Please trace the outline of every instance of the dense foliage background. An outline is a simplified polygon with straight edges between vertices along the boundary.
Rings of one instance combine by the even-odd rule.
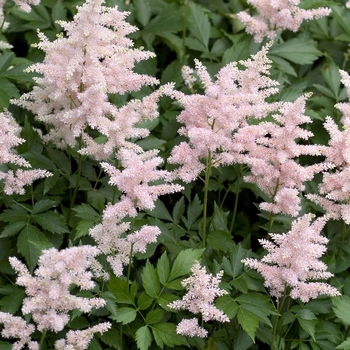
[[[244,265],[242,260],[251,257],[259,259],[267,254],[257,239],[269,239],[269,233],[285,233],[290,231],[294,217],[282,213],[275,214],[262,210],[258,204],[271,200],[257,184],[244,181],[243,176],[250,174],[250,167],[242,163],[211,169],[190,183],[175,180],[184,187],[183,191],[160,196],[153,210],[140,210],[132,220],[131,232],[138,230],[145,224],[157,226],[161,232],[156,243],[149,244],[145,253],[137,253],[131,263],[124,267],[124,276],[114,276],[104,254],[97,258],[110,276],[108,281],[96,277],[94,289],[87,291],[71,286],[71,293],[78,296],[104,298],[106,304],[87,313],[77,310],[70,312],[70,321],[61,332],[34,332],[31,337],[40,343],[40,350],[52,349],[56,340],[64,337],[69,330],[81,330],[106,321],[112,322],[111,328],[103,334],[96,333],[87,349],[199,349],[240,350],[270,347],[276,349],[350,349],[350,260],[349,227],[346,221],[329,219],[322,232],[329,240],[326,253],[322,257],[333,277],[325,281],[342,293],[339,297],[320,296],[305,303],[286,294],[281,300],[271,296],[260,273]],[[17,275],[9,262],[9,257],[16,256],[27,265],[31,273],[36,270],[42,251],[53,247],[59,250],[86,245],[97,246],[88,231],[100,223],[105,207],[119,202],[123,191],[109,183],[110,175],[93,156],[78,154],[79,146],[58,149],[53,143],[44,143],[39,134],[48,132],[49,126],[39,121],[32,113],[10,102],[33,89],[36,73],[25,71],[31,64],[44,61],[44,51],[32,44],[39,43],[37,28],[53,42],[62,29],[57,20],[71,21],[82,1],[43,0],[28,13],[21,11],[9,0],[4,5],[5,20],[9,23],[0,38],[14,47],[0,53],[0,107],[2,111],[9,110],[22,128],[20,136],[27,141],[17,146],[17,152],[35,168],[50,171],[52,176],[38,180],[26,188],[25,195],[1,193],[0,236],[0,279],[1,311],[22,317],[21,305],[26,295],[24,288],[16,284]],[[254,13],[253,7],[243,0],[133,0],[127,1],[107,0],[104,5],[130,12],[126,20],[140,29],[127,36],[134,41],[134,47],[154,52],[156,57],[138,62],[133,72],[157,77],[162,85],[173,81],[175,89],[187,95],[205,92],[199,78],[190,89],[184,82],[181,72],[183,65],[195,67],[194,60],[199,59],[213,78],[227,63],[247,60],[271,40],[256,43],[253,36],[246,33],[244,24],[238,20],[237,13],[244,10]],[[342,112],[334,105],[348,101],[348,94],[341,80],[340,70],[350,70],[350,10],[345,5],[346,1],[309,1],[302,1],[300,7],[313,8],[324,6],[333,9],[330,15],[316,20],[304,21],[297,32],[278,31],[267,56],[271,61],[270,78],[278,82],[278,92],[266,98],[269,103],[281,101],[293,102],[306,93],[313,93],[306,101],[305,113],[313,122],[302,126],[314,135],[307,140],[298,140],[299,144],[328,145],[330,137],[323,124],[329,115],[343,131]],[[181,281],[190,275],[193,264],[198,260],[213,276],[224,270],[220,286],[228,293],[215,299],[215,305],[227,315],[231,322],[208,322],[205,327],[209,334],[206,338],[182,336],[176,333],[176,327],[182,318],[191,318],[191,312],[170,309],[169,303],[179,299],[186,293]],[[159,117],[142,124],[152,132],[145,138],[132,140],[146,151],[156,148],[164,161],[164,169],[171,171],[178,167],[166,161],[175,147],[188,138],[177,133],[182,124],[176,118],[184,106],[178,101],[164,95],[159,102]],[[300,192],[301,208],[298,217],[310,212],[319,218],[326,211],[307,198],[305,194],[316,194],[323,175],[319,173],[305,183],[305,190]],[[110,100],[119,108],[133,99],[142,99],[158,87],[144,86],[140,90],[123,94],[110,94]],[[303,155],[297,158],[298,164],[305,166],[325,161],[324,155]],[[4,336],[0,342],[1,350],[12,349],[13,340]],[[18,168],[10,164],[2,164],[2,171]],[[28,313],[24,318],[29,323],[34,323]],[[90,134],[96,138],[100,136],[95,129]],[[204,246],[203,231],[207,232]],[[113,158],[114,166],[121,165]]]

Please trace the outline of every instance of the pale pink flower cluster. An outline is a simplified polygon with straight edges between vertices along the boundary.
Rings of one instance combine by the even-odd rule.
[[[44,140],[54,142],[59,149],[77,145],[77,139],[81,137],[87,146],[80,151],[84,154],[89,154],[100,160],[105,160],[114,152],[115,148],[126,146],[141,149],[126,139],[146,137],[150,130],[136,126],[144,119],[152,119],[158,116],[157,103],[163,92],[159,90],[140,100],[133,100],[120,108],[109,101],[109,94],[122,94],[139,90],[142,86],[158,84],[158,80],[147,75],[134,73],[132,70],[137,62],[153,57],[153,53],[139,49],[134,49],[132,40],[125,37],[138,29],[124,21],[128,13],[119,12],[117,8],[102,6],[103,0],[87,0],[79,9],[72,22],[59,22],[66,32],[66,38],[62,35],[51,43],[43,33],[39,33],[40,42],[37,46],[45,52],[44,62],[32,65],[28,70],[42,74],[42,77],[36,78],[37,86],[30,92],[21,96],[15,103],[33,112],[37,119],[52,126],[48,134],[43,136]],[[106,140],[102,144],[89,136],[89,129],[96,129]]]
[[[223,271],[219,272],[216,276],[207,273],[206,268],[201,266],[197,260],[191,268],[192,275],[189,278],[185,279],[180,283],[188,290],[181,300],[177,300],[167,305],[171,308],[177,310],[184,309],[196,314],[201,314],[203,321],[207,322],[213,320],[221,322],[229,322],[229,318],[221,310],[217,309],[214,304],[214,298],[227,294],[227,291],[219,288],[220,281],[223,275]],[[198,325],[198,320],[195,319],[183,321],[178,325],[177,332],[181,335],[206,337],[207,331]]]
[[[279,106],[277,113],[272,114],[273,122],[261,122],[257,125],[249,125],[240,129],[234,136],[236,143],[236,149],[240,154],[238,162],[249,166],[251,170],[251,175],[245,176],[244,181],[256,183],[261,190],[271,198],[271,202],[264,202],[259,205],[261,209],[277,214],[282,213],[296,217],[301,209],[299,192],[305,189],[304,182],[311,180],[315,174],[330,166],[326,163],[320,163],[308,166],[303,166],[294,159],[302,155],[322,155],[325,151],[326,147],[315,145],[307,145],[299,144],[300,140],[307,141],[313,134],[309,131],[302,129],[300,125],[312,122],[311,118],[305,115],[305,104],[307,96],[305,95],[292,102],[285,102]]]
[[[243,69],[235,62],[228,64],[218,72],[215,84],[211,79],[206,69],[200,62],[196,60],[196,72],[204,86],[205,95],[198,94],[186,95],[178,91],[172,93],[172,97],[179,101],[184,108],[176,120],[185,125],[179,129],[179,134],[187,137],[190,141],[175,146],[168,161],[172,163],[182,165],[174,173],[185,182],[190,182],[196,179],[205,167],[203,160],[210,158],[212,166],[217,167],[234,163],[236,159],[235,142],[233,136],[235,132],[244,126],[248,125],[247,118],[254,118],[260,119],[265,117],[279,105],[275,103],[269,103],[264,100],[278,91],[276,87],[279,83],[269,78],[270,61],[267,57],[269,44],[250,59],[239,62]]]
[[[314,280],[327,279],[334,275],[327,271],[327,265],[319,260],[326,250],[326,246],[328,239],[320,234],[327,220],[327,217],[321,217],[312,222],[313,214],[307,214],[293,221],[291,229],[288,233],[278,234],[270,233],[272,241],[264,239],[259,240],[262,245],[268,252],[260,261],[256,259],[249,258],[242,261],[247,266],[258,271],[265,279],[265,285],[270,291],[271,295],[278,298],[284,295],[287,287],[291,290],[289,294],[293,299],[299,299],[303,302],[307,302],[321,294],[332,296],[336,296],[340,295],[336,288],[322,282],[309,282]]]
[[[105,322],[83,330],[73,331],[69,331],[66,336],[66,339],[61,339],[55,342],[55,350],[83,350],[87,349],[95,333],[103,333],[107,331],[111,328],[111,324],[109,322]]]
[[[329,146],[325,151],[326,161],[332,163],[334,167],[331,172],[324,172],[322,181],[319,186],[319,194],[308,194],[307,198],[321,206],[333,219],[342,219],[348,224],[350,224],[350,188],[348,179],[350,175],[350,147],[349,143],[350,127],[350,102],[339,103],[335,106],[342,112],[343,116],[341,121],[343,130],[339,130],[337,125],[332,118],[327,117],[324,126],[330,135]],[[347,90],[348,97],[350,100],[350,77],[348,73],[340,70],[342,81]]]
[[[50,330],[57,332],[61,331],[69,321],[69,311],[77,309],[83,312],[89,312],[94,308],[99,308],[105,306],[105,300],[100,298],[86,298],[76,296],[70,293],[70,288],[73,284],[83,290],[93,289],[95,285],[92,272],[88,270],[92,265],[91,261],[100,253],[98,249],[92,246],[84,245],[86,246],[74,247],[58,251],[54,248],[44,250],[38,261],[38,267],[32,276],[25,265],[16,258],[12,256],[9,260],[12,267],[18,275],[16,284],[24,287],[27,295],[23,302],[22,311],[24,315],[31,313],[33,319],[36,324],[39,331]]]
[[[276,35],[276,31],[287,29],[296,32],[304,20],[309,20],[316,19],[327,16],[331,13],[331,9],[326,7],[322,7],[315,9],[303,9],[299,7],[300,0],[247,0],[248,4],[252,5],[257,10],[258,14],[254,16],[249,15],[247,12],[243,11],[237,14],[239,20],[245,24],[247,33],[253,35],[256,42],[261,42],[266,37],[272,40]]]
[[[19,5],[20,10],[24,11],[25,12],[30,12],[31,10],[31,6],[29,5],[39,5],[39,4],[41,0],[14,0],[15,3],[18,7]]]
[[[107,259],[111,266],[115,275],[119,276],[123,274],[123,267],[129,263],[132,256],[138,252],[146,252],[147,245],[157,241],[157,236],[161,233],[159,228],[151,226],[145,225],[138,231],[127,234],[127,232],[130,228],[130,223],[123,221],[123,219],[136,217],[137,211],[146,209],[151,210],[155,207],[154,202],[162,195],[176,192],[182,190],[182,186],[170,183],[171,175],[167,170],[158,170],[157,167],[162,164],[163,159],[157,156],[158,150],[151,150],[146,152],[138,153],[133,150],[122,148],[117,152],[116,156],[120,161],[120,166],[125,169],[120,170],[108,163],[102,162],[101,166],[110,177],[109,184],[118,188],[123,194],[118,202],[107,206],[103,214],[102,223],[91,229],[89,233],[96,241],[101,252],[108,255]]]
[[[0,324],[3,324],[3,328],[0,334],[5,338],[19,338],[19,340],[15,342],[12,346],[12,350],[19,350],[23,348],[27,344],[29,350],[39,350],[39,345],[36,341],[32,341],[30,335],[34,333],[35,329],[34,325],[27,324],[25,320],[20,317],[11,315],[10,313],[0,312]]]
[[[24,158],[15,153],[14,148],[26,141],[20,138],[20,131],[21,129],[13,117],[9,112],[5,112],[0,114],[0,122],[1,126],[0,131],[0,165],[5,165],[9,163],[26,168],[30,168],[32,166]],[[24,170],[18,169],[14,170],[0,171],[0,180],[4,180],[5,185],[4,187],[4,191],[7,195],[11,195],[14,193],[23,194],[25,193],[24,186],[31,184],[38,179],[53,175],[47,171],[38,169]]]

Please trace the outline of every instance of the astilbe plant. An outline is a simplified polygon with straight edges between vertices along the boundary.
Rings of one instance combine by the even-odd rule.
[[[6,164],[12,164],[20,167],[31,168],[30,163],[16,153],[16,147],[25,142],[25,140],[20,137],[20,131],[21,129],[13,117],[9,112],[0,113],[0,122],[1,126],[0,133],[0,165],[2,165],[2,169],[0,171],[0,179],[4,181],[4,190],[5,194],[10,195],[14,193],[22,194],[26,193],[24,187],[31,184],[38,179],[47,177],[53,175],[46,170],[34,169],[23,169],[19,168],[14,171],[10,169],[5,170]]]
[[[227,294],[227,291],[219,287],[220,282],[223,275],[223,271],[219,272],[216,276],[207,273],[206,268],[201,266],[197,260],[191,268],[192,275],[181,282],[182,286],[188,290],[181,300],[177,300],[167,305],[172,309],[178,310],[184,309],[196,314],[200,314],[203,322],[213,321],[214,320],[220,322],[229,322],[229,319],[224,312],[215,307],[214,302],[215,298]],[[177,333],[183,335],[192,337],[196,336],[203,337],[207,336],[208,332],[202,327],[198,326],[198,319],[193,318],[191,319],[184,319],[177,325]]]
[[[325,7],[321,7],[316,9],[303,9],[298,6],[300,4],[300,0],[248,0],[247,2],[257,10],[258,14],[254,16],[249,15],[247,12],[243,11],[237,14],[238,18],[246,25],[246,32],[254,36],[255,42],[261,42],[266,37],[270,39],[275,38],[278,30],[283,30],[287,29],[296,32],[304,20],[309,20],[316,19],[327,16],[331,13],[331,9]]]
[[[319,205],[323,208],[329,216],[336,220],[341,219],[348,225],[350,222],[350,188],[348,184],[348,180],[350,172],[349,140],[350,112],[350,102],[339,103],[335,106],[342,112],[343,116],[341,120],[342,128],[340,131],[336,123],[331,117],[327,117],[324,126],[330,135],[329,146],[325,153],[327,161],[333,165],[333,169],[328,172],[324,172],[322,181],[319,185],[319,194],[308,194],[307,198]],[[349,98],[350,96],[350,75],[346,72],[342,70],[340,72],[343,84],[345,85]]]
[[[18,275],[16,282],[17,285],[25,287],[26,297],[23,302],[22,311],[24,315],[30,314],[38,330],[44,334],[48,331],[58,332],[63,330],[69,321],[69,312],[76,309],[82,312],[89,312],[94,308],[102,308],[105,304],[105,300],[101,298],[85,298],[71,294],[71,289],[73,285],[83,290],[89,290],[94,288],[95,284],[91,270],[101,271],[100,266],[95,257],[101,252],[95,247],[86,245],[79,247],[73,247],[58,251],[54,248],[43,251],[39,259],[37,268],[32,276],[26,266],[14,256],[9,259],[12,267]],[[21,349],[27,342],[30,350],[39,349],[38,343],[31,340],[30,336],[35,330],[34,326],[25,322],[22,318],[5,313],[1,313],[0,318],[5,327],[2,332],[3,336],[21,338],[14,344],[14,349]],[[75,349],[82,350],[87,348],[94,332],[106,332],[111,324],[103,323],[74,336],[75,333],[67,335],[67,344],[73,343],[72,347],[64,346],[64,340],[58,341],[57,349]],[[102,278],[109,278],[105,274]]]
[[[266,45],[263,49],[246,61],[233,62],[220,69],[216,77],[217,81],[213,82],[205,67],[197,59],[196,64],[196,71],[204,88],[204,94],[197,93],[189,95],[176,91],[171,94],[184,108],[176,119],[185,125],[178,130],[179,134],[187,137],[189,142],[182,142],[173,148],[171,155],[168,159],[169,163],[182,165],[173,172],[181,179],[188,183],[197,178],[206,167],[204,161],[210,166],[216,167],[233,164],[236,159],[235,141],[233,136],[240,129],[248,124],[248,118],[253,118],[261,119],[265,117],[278,106],[278,103],[267,103],[265,99],[278,91],[276,87],[278,83],[269,77],[269,70],[271,62],[267,57],[269,45]]]
[[[108,94],[124,94],[158,82],[155,78],[131,71],[137,62],[153,57],[153,53],[139,49],[134,49],[132,40],[125,36],[138,29],[125,21],[127,13],[118,11],[117,7],[111,8],[102,5],[103,0],[89,0],[80,7],[72,22],[59,21],[67,36],[61,36],[51,43],[43,33],[39,33],[40,42],[36,46],[45,52],[44,62],[31,65],[27,71],[39,73],[43,76],[34,79],[37,84],[31,92],[22,95],[15,103],[33,112],[38,120],[52,126],[47,134],[42,136],[45,141],[52,141],[58,148],[74,147],[79,139],[81,153],[91,155],[99,160],[106,160],[118,147],[127,146],[141,151],[134,142],[126,142],[130,138],[146,137],[149,133],[148,129],[135,127],[142,119],[152,119],[158,116],[157,105],[161,92],[157,91],[141,100],[133,100],[120,108],[109,101]],[[89,134],[89,129],[94,129],[108,139],[103,143],[98,143]],[[82,148],[82,141],[86,142],[86,147]]]
[[[323,282],[314,282],[312,281],[329,279],[333,274],[327,271],[327,266],[324,262],[320,261],[321,256],[325,253],[328,240],[326,237],[321,236],[321,231],[327,221],[327,217],[321,217],[312,222],[313,214],[305,214],[305,215],[293,221],[291,230],[287,233],[280,234],[270,233],[272,241],[264,239],[259,240],[262,245],[268,252],[260,261],[256,259],[250,258],[243,260],[244,264],[249,267],[258,271],[264,278],[266,287],[268,288],[271,295],[278,298],[289,294],[294,299],[299,299],[305,303],[321,294],[332,296],[340,295],[339,291],[335,288]]]
[[[329,168],[331,164],[324,162],[306,166],[301,165],[298,161],[298,157],[307,155],[316,156],[324,155],[327,146],[301,144],[300,140],[307,141],[313,136],[312,132],[300,127],[304,124],[311,123],[311,118],[305,115],[305,106],[307,95],[299,97],[295,102],[285,102],[281,104],[276,112],[272,114],[273,121],[263,121],[256,125],[248,125],[240,129],[234,136],[236,149],[240,154],[238,162],[249,166],[251,174],[244,177],[244,181],[255,183],[272,201],[260,203],[260,208],[274,214],[282,213],[296,217],[301,209],[300,192],[305,189],[304,183],[313,179],[315,174]]]

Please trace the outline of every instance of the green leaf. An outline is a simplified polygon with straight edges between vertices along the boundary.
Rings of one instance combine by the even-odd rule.
[[[21,154],[28,152],[35,152],[39,153],[42,152],[43,148],[41,139],[37,131],[34,130],[32,125],[29,123],[27,119],[26,119],[24,123],[24,125],[21,131],[21,137],[27,141],[17,147],[18,152]]]
[[[189,3],[188,22],[188,28],[191,34],[197,39],[198,39],[201,44],[203,44],[204,48],[208,51],[208,46],[210,35],[211,25],[208,17],[202,7],[192,2]]]
[[[178,201],[176,203],[173,210],[173,219],[176,223],[180,222],[181,218],[182,218],[185,211],[185,204],[184,197],[180,197],[182,198]]]
[[[185,224],[187,229],[191,229],[192,226],[201,215],[203,211],[203,203],[202,205],[199,198],[197,194],[195,197],[188,207],[187,212],[187,219],[183,217],[183,220]]]
[[[230,255],[230,260],[225,257],[223,259],[223,267],[225,272],[234,278],[238,276],[243,270],[243,265],[242,260],[246,255],[247,251],[243,248],[242,248],[241,244],[239,244],[234,247],[233,248]]]
[[[150,297],[147,293],[143,292],[139,295],[137,305],[139,310],[145,310],[151,306],[154,300],[154,298]]]
[[[346,340],[336,347],[336,349],[342,349],[346,350],[350,349],[350,338],[349,336]]]
[[[141,26],[146,26],[148,23],[152,14],[151,9],[152,8],[148,0],[133,0],[133,2],[135,9],[135,13],[136,19],[143,25]]]
[[[169,281],[172,281],[177,278],[184,275],[189,273],[193,265],[196,260],[199,260],[203,253],[204,249],[188,249],[181,251],[175,260],[169,276]]]
[[[163,32],[177,32],[182,30],[183,24],[183,15],[180,7],[175,3],[171,3],[173,4],[168,5],[165,9],[149,22],[147,26],[143,30],[143,32],[148,33],[153,33],[157,34]]]
[[[10,52],[12,53],[8,53],[0,54],[0,73],[1,75],[10,67],[14,57],[15,57],[14,53]]]
[[[350,311],[349,313],[350,307],[350,298],[349,296],[343,295],[343,296],[332,298],[333,308],[333,310],[336,316],[346,325],[350,325]]]
[[[239,307],[235,300],[230,296],[228,295],[224,295],[224,296],[217,298],[215,302],[215,306],[219,308],[221,310],[231,319],[236,316],[237,313],[239,309]]]
[[[100,219],[100,214],[92,207],[88,204],[84,203],[80,205],[73,208],[73,212],[74,211],[77,213],[74,215],[82,219],[90,221],[96,221]]]
[[[19,95],[19,91],[16,86],[16,85],[9,81],[8,79],[0,77],[0,109],[3,110],[3,109],[8,107],[10,102],[10,99],[17,98],[21,95]]]
[[[69,230],[67,224],[66,224],[64,216],[56,212],[48,211],[49,212],[41,213],[32,216],[33,221],[40,225],[43,228],[49,231],[49,232],[56,233],[60,234],[69,232]]]
[[[54,171],[57,169],[55,165],[52,161],[42,154],[39,153],[35,151],[31,151],[29,152],[28,152],[23,155],[25,159],[27,159],[34,168],[38,168],[47,170]]]
[[[13,348],[13,344],[6,342],[0,341],[0,346],[1,350],[12,350]]]
[[[308,320],[300,318],[298,318],[298,321],[300,325],[303,329],[305,331],[315,340],[315,334],[316,330],[317,320]]]
[[[170,347],[174,347],[176,345],[187,345],[187,343],[184,337],[177,334],[176,332],[176,328],[175,324],[169,323],[161,323],[159,324],[155,324],[151,326],[152,332],[157,345],[161,348],[163,348],[165,344],[166,345]]]
[[[56,202],[52,200],[46,199],[45,200],[41,200],[35,203],[32,210],[32,214],[38,214],[48,210],[56,206]]]
[[[120,338],[119,331],[115,328],[113,327],[106,332],[105,332],[100,335],[100,340],[101,338],[102,342],[115,349],[120,349]]]
[[[266,295],[259,293],[250,293],[246,294],[242,294],[234,300],[240,305],[240,309],[248,311],[252,313],[261,321],[270,326],[272,325],[268,316],[273,315],[278,315],[278,314],[272,304],[270,298]]]
[[[13,222],[5,226],[5,227],[1,233],[0,236],[0,238],[9,237],[14,235],[18,233],[27,225],[27,221],[16,221],[18,222]]]
[[[299,38],[295,38],[289,40],[285,42],[274,46],[270,49],[270,53],[276,56],[278,56],[287,60],[301,65],[308,64],[312,64],[318,57],[322,56],[322,52],[317,49],[314,41],[310,40],[304,40]]]
[[[172,217],[165,206],[163,202],[159,200],[158,199],[155,203],[155,207],[152,211],[146,210],[149,215],[160,219],[169,221],[173,221]]]
[[[327,58],[327,63],[323,66],[321,71],[322,75],[330,89],[331,89],[334,98],[338,99],[340,87],[341,85],[341,77],[339,71],[340,68],[337,66],[331,58]]]
[[[72,171],[71,168],[71,163],[67,155],[63,152],[59,150],[51,148],[47,148],[47,152],[50,157],[52,160],[62,172],[68,175],[70,175]]]
[[[22,206],[18,204],[11,205],[10,209],[5,209],[0,215],[0,220],[6,222],[11,222],[26,221],[27,223],[29,216],[29,209],[27,210]]]
[[[156,270],[151,263],[147,260],[145,267],[143,269],[141,277],[142,279],[142,284],[146,292],[150,297],[157,298],[160,292],[160,284],[157,272]]]
[[[151,344],[152,340],[152,336],[150,331],[147,325],[145,325],[137,330],[135,336],[136,334],[136,341],[138,349],[143,350],[147,350]]]
[[[225,252],[231,251],[234,248],[235,244],[233,240],[232,236],[228,231],[224,231],[214,230],[215,231],[210,231],[208,235],[207,236],[207,242],[208,246],[212,247],[213,249],[218,250]]]
[[[113,293],[112,293],[108,291],[105,291],[100,294],[100,295],[106,302],[105,308],[106,306],[106,308],[111,314],[113,316],[117,314],[116,299]]]
[[[7,285],[5,286],[0,288],[0,294],[5,295],[7,296],[3,297],[2,296],[0,303],[2,312],[6,312],[14,315],[19,310],[26,295],[24,289],[19,287],[15,285]]]
[[[153,324],[160,322],[163,318],[165,314],[165,311],[162,309],[157,308],[159,309],[154,309],[149,312],[146,316],[146,322],[148,325]]]
[[[88,235],[89,234],[89,230],[95,226],[97,224],[93,221],[81,220],[75,229],[75,234],[74,238],[77,239]]]
[[[255,342],[255,336],[259,323],[258,317],[248,310],[245,310],[240,308],[237,313],[237,318],[239,323],[242,327],[245,332],[249,335],[253,342]]]
[[[129,307],[120,307],[122,308],[118,308],[118,310],[115,316],[112,318],[118,322],[120,322],[125,325],[126,324],[130,323],[135,320],[135,319],[137,315],[137,310],[133,308]]]
[[[124,280],[113,275],[112,275],[107,285],[108,290],[114,294],[118,303],[130,304],[134,305],[134,298],[132,294],[128,292],[128,286],[126,280]]]
[[[38,229],[32,225],[27,225],[21,232],[18,238],[17,242],[18,252],[23,255],[25,259],[29,269],[32,272],[37,264],[39,256],[41,255],[41,251],[40,251],[35,247],[35,243],[43,243],[50,244],[47,240],[46,236]]]
[[[168,258],[166,252],[164,252],[159,260],[158,259],[157,266],[157,271],[160,283],[164,285],[167,283],[169,277],[170,271],[170,267]]]
[[[172,294],[162,294],[157,298],[157,302],[164,310],[168,311],[172,310],[173,312],[173,309],[169,308],[168,305],[174,301],[179,299],[176,295]]]

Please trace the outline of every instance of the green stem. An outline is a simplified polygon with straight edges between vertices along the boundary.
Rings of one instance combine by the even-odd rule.
[[[46,336],[47,330],[46,330],[42,333],[39,344],[39,349],[41,349],[45,338]]]
[[[241,165],[239,165],[238,168],[238,173],[236,183],[235,199],[234,206],[233,214],[231,223],[230,228],[230,232],[232,233],[236,217],[237,213],[238,206],[239,192],[241,176]]]
[[[71,198],[70,204],[70,208],[71,210],[75,202],[76,197],[80,183],[82,167],[83,157],[79,152],[78,160],[78,164],[77,175],[76,183],[73,194]],[[79,139],[79,149],[81,149],[82,143],[82,134]]]
[[[204,189],[204,205],[203,212],[202,233],[202,247],[206,249],[206,236],[207,216],[207,207],[209,186],[209,182],[211,171],[211,153],[212,152],[208,151],[208,155],[206,165]]]
[[[183,64],[184,63],[186,54],[186,40],[187,24],[189,8],[189,1],[191,0],[184,0],[184,9],[185,7],[184,16],[183,26],[182,35],[182,49],[183,51],[181,60]]]
[[[276,349],[274,344],[277,330],[279,322],[279,315],[276,315],[275,317],[275,321],[273,327],[273,334],[271,344],[271,350],[278,350],[280,342],[280,340],[278,344]],[[281,314],[283,309],[284,303],[287,297],[286,290],[286,286],[285,288],[284,295],[281,302],[278,306],[278,313]]]

